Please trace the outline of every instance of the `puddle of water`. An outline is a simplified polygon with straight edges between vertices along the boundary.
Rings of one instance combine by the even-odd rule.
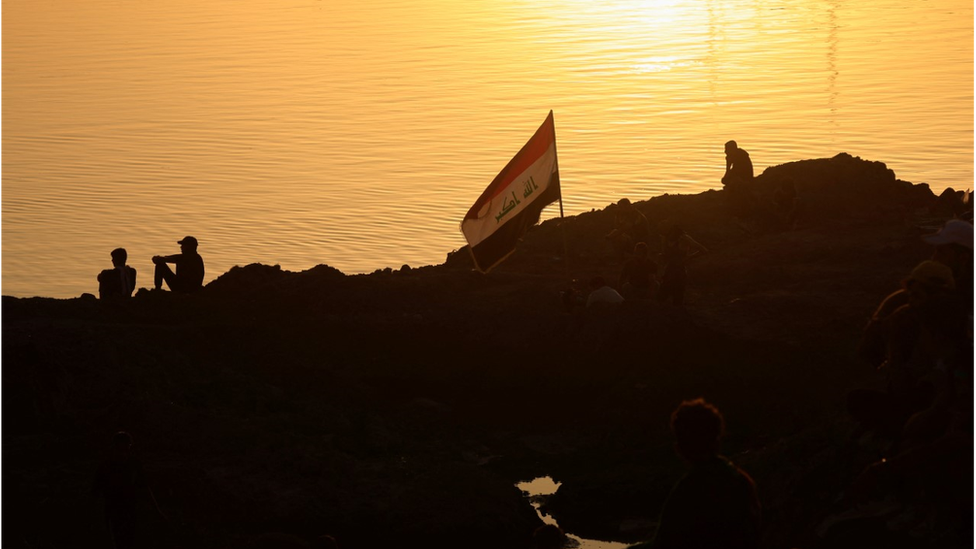
[[[529,498],[534,498],[537,496],[545,496],[554,494],[560,485],[549,476],[536,478],[530,481],[523,482],[516,485],[520,490],[527,493]],[[629,544],[608,541],[585,539],[566,533],[572,542],[566,547],[573,547],[579,549],[625,549]],[[548,524],[558,525],[556,521],[550,516],[544,514],[539,510],[540,504],[532,500],[533,506],[542,520]]]

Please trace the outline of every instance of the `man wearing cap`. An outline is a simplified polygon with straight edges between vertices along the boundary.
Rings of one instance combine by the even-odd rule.
[[[173,292],[190,293],[197,291],[202,288],[204,273],[204,263],[201,256],[197,252],[198,243],[196,238],[192,236],[187,236],[178,242],[181,247],[181,253],[168,256],[155,256],[151,259],[155,265],[154,278],[155,287],[158,291],[161,287],[164,280]],[[175,272],[168,266],[169,262],[176,265]]]

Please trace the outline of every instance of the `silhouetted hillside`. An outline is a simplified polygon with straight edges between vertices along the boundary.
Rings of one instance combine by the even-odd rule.
[[[547,474],[564,484],[548,504],[564,528],[579,535],[631,540],[645,536],[680,468],[669,443],[667,415],[682,399],[703,396],[723,409],[729,425],[725,451],[755,478],[767,513],[766,546],[791,548],[809,529],[812,518],[849,479],[851,472],[831,469],[828,457],[849,432],[843,400],[848,389],[876,382],[873,372],[853,356],[860,330],[876,305],[930,250],[918,237],[937,228],[945,218],[929,188],[898,180],[884,165],[841,154],[831,159],[806,160],[769,168],[756,181],[760,203],[754,216],[732,218],[726,191],[630,198],[655,227],[676,222],[710,251],[690,263],[686,310],[631,302],[605,312],[566,309],[561,292],[598,274],[615,283],[622,265],[605,240],[617,206],[546,222],[530,230],[514,255],[488,276],[472,271],[467,249],[449,255],[444,264],[347,276],[325,264],[300,273],[257,264],[233,268],[192,296],[144,290],[125,303],[102,303],[88,296],[70,300],[3,298],[4,545],[8,547],[105,547],[98,499],[89,494],[94,472],[115,430],[130,430],[167,523],[143,508],[143,547],[248,547],[264,532],[286,532],[308,539],[329,532],[344,549],[393,546],[527,548],[539,519],[514,483]],[[801,207],[794,227],[773,204],[776,191],[786,179],[793,179]]]

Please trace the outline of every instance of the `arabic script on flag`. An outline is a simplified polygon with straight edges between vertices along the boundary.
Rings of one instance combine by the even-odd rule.
[[[537,222],[544,207],[560,198],[560,193],[553,116],[551,110],[545,121],[525,145],[499,173],[466,214],[461,224],[461,229],[467,241],[477,268],[486,273],[513,252],[517,243],[528,229]]]

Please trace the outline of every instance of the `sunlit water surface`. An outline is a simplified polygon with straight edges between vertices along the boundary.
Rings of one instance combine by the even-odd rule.
[[[233,266],[258,262],[300,271],[325,262],[351,275],[389,266],[436,264],[465,243],[457,226],[466,209],[553,109],[566,215],[600,208],[624,196],[639,200],[666,193],[696,193],[716,186],[724,169],[723,142],[734,138],[751,153],[758,172],[771,165],[845,152],[886,163],[903,180],[929,183],[935,190],[973,186],[973,5],[972,1],[838,0],[465,0],[290,0],[48,1],[6,0],[3,5],[2,291],[4,295],[69,297],[96,290],[95,274],[110,265],[109,250],[124,245],[144,287],[151,284],[151,255],[177,253],[179,237],[196,235],[211,280]]]

